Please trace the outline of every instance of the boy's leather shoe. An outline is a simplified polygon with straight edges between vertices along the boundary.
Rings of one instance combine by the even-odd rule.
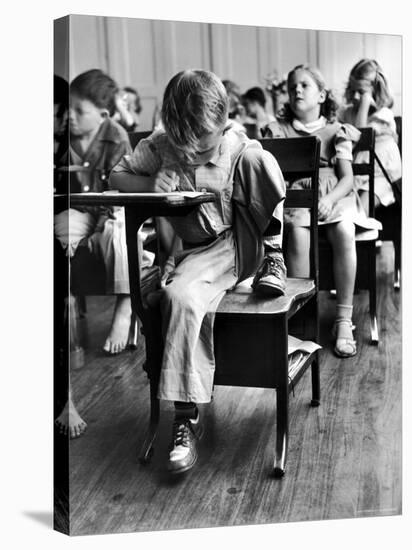
[[[197,441],[200,440],[203,434],[203,429],[200,422],[199,413],[198,411],[195,419],[182,416],[183,417],[176,416],[173,425],[173,435],[170,447],[170,451],[167,470],[171,473],[175,474],[184,472],[192,468],[196,462],[198,457],[197,448]]]

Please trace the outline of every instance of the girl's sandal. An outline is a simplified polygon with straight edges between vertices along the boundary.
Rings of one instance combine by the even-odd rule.
[[[336,340],[334,350],[335,355],[341,358],[347,358],[352,357],[357,354],[356,342],[353,338],[343,337],[337,337],[337,331],[338,325],[342,324],[346,324],[352,329],[353,326],[351,320],[343,318],[335,320],[332,332],[333,337],[337,339]]]

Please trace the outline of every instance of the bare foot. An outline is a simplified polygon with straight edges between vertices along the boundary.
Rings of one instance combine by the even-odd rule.
[[[70,396],[62,412],[55,421],[55,425],[58,427],[61,434],[65,435],[69,434],[71,439],[79,437],[83,434],[87,427],[87,423],[81,418],[74,405]]]
[[[112,325],[108,336],[103,347],[104,351],[111,354],[115,354],[119,353],[125,349],[128,343],[129,332],[131,321],[131,305],[130,296],[126,295],[118,295],[112,320]]]

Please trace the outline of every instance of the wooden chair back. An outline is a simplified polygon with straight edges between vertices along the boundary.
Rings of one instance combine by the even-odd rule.
[[[263,148],[273,154],[277,161],[285,179],[289,184],[295,180],[310,179],[310,187],[306,189],[287,189],[285,204],[286,208],[290,207],[294,208],[303,207],[309,208],[311,213],[311,221],[310,230],[311,236],[310,259],[310,277],[314,279],[317,288],[318,284],[319,263],[318,256],[318,185],[319,175],[320,141],[315,135],[299,138],[285,138],[263,139],[259,140]]]

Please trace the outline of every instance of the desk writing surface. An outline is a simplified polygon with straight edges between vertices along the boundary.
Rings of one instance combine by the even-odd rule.
[[[112,191],[100,193],[74,193],[70,194],[69,199],[71,205],[76,206],[113,205],[111,206],[154,205],[163,205],[173,207],[195,205],[215,201],[215,194],[206,192],[182,192],[160,193],[127,193],[113,192]]]

